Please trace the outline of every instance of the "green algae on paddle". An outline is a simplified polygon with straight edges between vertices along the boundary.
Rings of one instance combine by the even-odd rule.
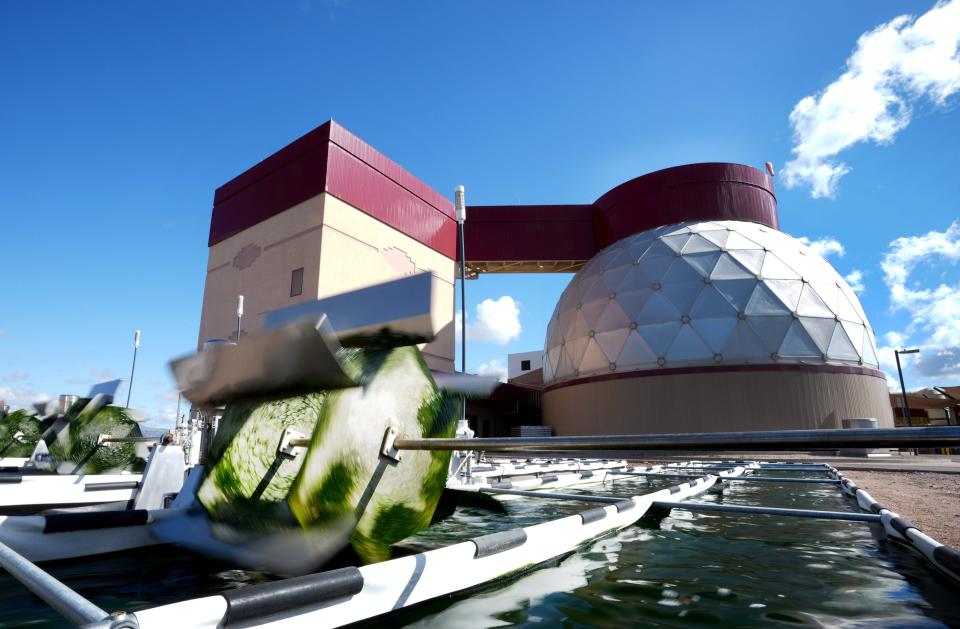
[[[284,502],[303,462],[303,456],[289,457],[277,451],[285,431],[292,430],[304,435],[311,435],[323,407],[325,393],[319,392],[277,400],[245,400],[227,405],[209,454],[209,472],[198,492],[198,499],[214,520],[259,530],[293,522]]]
[[[420,351],[412,346],[391,348],[371,347],[343,349],[337,359],[360,386],[272,400],[240,401],[227,406],[210,453],[208,471],[197,496],[213,521],[229,524],[242,531],[257,532],[287,528],[340,535],[344,522],[354,522],[350,543],[363,561],[375,561],[388,557],[393,544],[428,526],[445,485],[450,453],[407,451],[399,463],[381,454],[382,441],[388,427],[407,437],[453,437],[460,412],[459,400],[445,395],[438,389]],[[310,437],[310,445],[293,458],[278,456],[277,448],[287,427]]]
[[[7,457],[30,457],[40,437],[40,420],[27,411],[20,409],[8,414],[0,420],[0,456]]]
[[[114,437],[142,437],[138,423],[132,419],[124,408],[107,405],[94,413],[82,412],[72,419],[55,437],[49,448],[50,455],[56,469],[62,473],[95,474],[125,471],[142,471],[146,462],[137,455],[137,443],[98,443],[100,435],[110,435]]]

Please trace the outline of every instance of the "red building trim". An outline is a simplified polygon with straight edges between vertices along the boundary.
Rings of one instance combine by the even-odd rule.
[[[649,369],[590,376],[548,385],[544,389],[545,393],[557,389],[584,384],[612,380],[692,374],[714,373],[749,372],[793,372],[847,374],[870,376],[885,380],[886,376],[881,371],[867,367],[834,365],[777,364],[701,366],[677,368]]]
[[[772,180],[766,173],[748,166],[724,163],[702,163],[669,168],[644,175],[617,186],[589,205],[515,206],[469,206],[465,232],[467,262],[530,262],[560,260],[587,260],[610,244],[630,235],[662,226],[689,221],[716,220],[736,220],[760,223],[775,229],[779,228],[776,201]]]
[[[333,121],[328,121],[220,187],[215,193],[209,240],[210,246],[326,191],[450,258],[456,255],[456,226],[452,203],[389,159]]]
[[[744,220],[778,228],[776,201],[772,180],[766,173],[744,165],[707,162],[671,168],[644,175],[617,186],[591,204],[535,206],[469,206],[465,233],[467,262],[516,262],[587,261],[609,244],[627,236],[658,227],[693,220]],[[221,186],[215,191],[209,239],[211,246],[325,191],[450,258],[458,256],[453,203],[332,120],[328,121]]]

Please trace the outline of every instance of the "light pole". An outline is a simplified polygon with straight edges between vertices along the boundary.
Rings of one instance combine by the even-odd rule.
[[[904,417],[908,427],[912,427],[912,420],[906,393],[900,359],[900,355],[905,354],[910,354],[919,353],[919,349],[915,348],[913,349],[905,349],[895,350],[895,356],[901,388],[902,406]]]
[[[241,332],[241,323],[244,310],[244,295],[238,295],[237,300],[236,316],[237,318],[237,327],[236,342],[239,343]]]
[[[458,226],[461,299],[461,372],[466,375],[466,313],[465,290],[466,275],[464,225],[466,219],[465,196],[464,186],[460,185],[455,188],[455,215]],[[466,395],[461,394],[461,414],[457,434],[473,435],[472,431],[470,431],[466,415]],[[466,469],[466,474],[468,478],[472,476],[472,452],[464,452]]]
[[[134,348],[131,372],[128,388],[128,394],[126,404],[126,408],[130,408],[130,402],[136,362],[137,352],[140,342],[141,334],[141,330],[136,330],[134,340]]]
[[[461,297],[461,372],[466,374],[466,340],[465,336],[466,324],[465,282],[466,278],[465,269],[465,251],[464,224],[466,219],[465,198],[465,193],[464,186],[460,185],[455,188],[455,213],[458,226],[458,231],[460,255]]]

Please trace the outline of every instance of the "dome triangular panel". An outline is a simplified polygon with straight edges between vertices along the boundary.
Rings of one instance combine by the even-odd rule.
[[[816,281],[809,284],[824,303],[829,309],[832,314],[838,314],[839,308],[840,290],[836,283],[832,282]]]
[[[762,249],[762,246],[739,233],[734,231],[730,235],[727,241],[726,247],[728,250],[743,249]]]
[[[700,293],[706,286],[701,280],[699,281],[676,283],[665,283],[661,291],[661,293],[671,301],[681,316],[689,313],[692,306]]]
[[[709,277],[721,256],[721,252],[711,252],[687,255],[683,258],[690,267],[694,268],[699,277]]]
[[[677,255],[670,255],[669,257],[665,256],[646,256],[641,259],[640,265],[644,272],[651,282],[660,282],[667,271],[670,267],[677,259]]]
[[[653,293],[647,300],[642,310],[638,313],[636,321],[639,324],[658,323],[670,321],[676,321],[679,325],[681,314],[668,298],[658,291]]]
[[[794,322],[792,315],[779,315],[775,316],[748,316],[746,323],[763,343],[767,354],[775,352],[778,352],[789,329]]]
[[[680,321],[670,321],[668,322],[638,325],[636,332],[641,335],[648,346],[655,352],[658,357],[664,357],[666,353],[680,329],[681,325]]]
[[[839,318],[843,320],[859,323],[862,323],[862,320],[856,309],[852,306],[850,301],[842,291],[838,298],[839,303],[838,314]]]
[[[618,369],[636,366],[655,365],[658,355],[645,341],[640,335],[634,332],[630,332],[619,355],[615,361],[618,365]]]
[[[729,236],[730,232],[725,229],[719,229],[715,230],[711,230],[699,232],[702,237],[708,240],[718,247],[725,247]]]
[[[863,341],[865,334],[864,327],[858,323],[842,320],[841,319],[841,324],[845,332],[853,347],[856,348],[859,353],[863,345]],[[861,353],[859,357],[863,357]]]
[[[776,255],[769,251],[764,258],[760,274],[765,280],[797,280],[801,279],[800,275],[786,264]]]
[[[751,297],[745,309],[746,315],[774,315],[783,314],[790,311],[777,296],[764,284],[758,283],[755,288]]]
[[[702,276],[697,269],[692,266],[693,263],[689,257],[681,257],[676,259],[663,276],[661,281],[664,285],[677,283],[697,281],[702,283]]]
[[[719,247],[714,243],[698,234],[692,236],[685,244],[682,251],[685,255],[688,254],[700,253],[718,251]]]
[[[831,339],[827,353],[830,359],[836,360],[853,361],[858,361],[860,357],[858,350],[853,344],[846,333],[843,325],[836,325],[832,339]]]
[[[627,327],[621,329],[596,333],[594,339],[603,351],[609,362],[616,362],[630,331]]]
[[[754,277],[760,274],[766,253],[762,250],[757,249],[743,250],[745,249],[728,251],[727,254],[734,258],[738,263],[751,272]]]
[[[754,279],[755,275],[742,266],[737,262],[728,253],[720,256],[716,265],[710,275],[712,280],[719,280]]]
[[[738,321],[722,353],[724,362],[761,363],[770,363],[769,353],[757,336],[744,321]]]
[[[604,283],[608,290],[608,294],[612,292],[617,292],[619,287],[626,275],[637,267],[628,264],[612,268],[605,271],[602,276]]]
[[[567,378],[573,376],[575,368],[572,360],[565,348],[561,348],[560,358],[557,369],[554,372],[554,376],[559,379]]]
[[[590,340],[590,337],[582,337],[568,341],[564,347],[566,352],[569,357],[574,369],[578,369],[583,357],[585,351]]]
[[[646,288],[637,290],[631,290],[623,292],[618,292],[616,300],[621,306],[625,314],[634,316],[641,311],[650,295],[654,294],[654,291]]]
[[[832,319],[808,317],[800,317],[799,321],[816,345],[822,355],[827,355],[831,340],[833,338],[835,329],[839,327],[839,323]]]
[[[801,317],[828,317],[832,319],[834,314],[820,298],[810,284],[804,284],[802,291],[796,310]]]
[[[798,319],[789,328],[783,342],[780,347],[779,354],[781,358],[820,358],[822,353]]]
[[[878,366],[878,359],[876,354],[875,345],[869,334],[864,334],[862,355],[864,364],[876,367]]]
[[[738,311],[745,311],[751,297],[757,285],[757,281],[753,279],[748,280],[719,280],[713,282],[713,287]]]
[[[608,300],[608,304],[603,311],[597,321],[594,328],[597,332],[614,330],[620,328],[626,329],[631,321],[625,314],[617,300]]]
[[[680,233],[678,234],[667,235],[660,238],[661,241],[675,253],[681,252],[684,246],[691,237],[691,233]]]
[[[598,343],[594,339],[590,339],[585,350],[579,366],[580,375],[600,371],[608,371],[610,361]]]
[[[707,345],[713,354],[721,354],[726,346],[737,324],[738,319],[731,317],[725,318],[694,318],[690,324]]]
[[[702,360],[709,358],[714,354],[694,330],[690,325],[682,325],[666,355],[667,360],[671,362],[675,361]]]
[[[803,283],[798,280],[768,280],[765,283],[790,312],[796,311],[803,289]]]
[[[693,305],[690,309],[690,315],[695,320],[702,318],[721,318],[725,317],[735,319],[739,311],[731,305],[712,283],[711,285],[703,285]]]

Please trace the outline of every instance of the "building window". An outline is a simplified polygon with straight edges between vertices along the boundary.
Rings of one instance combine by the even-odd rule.
[[[302,267],[292,271],[290,291],[290,296],[292,297],[301,295],[303,286],[303,276],[304,268]]]
[[[529,360],[522,360],[521,363],[521,371],[529,371],[531,367],[531,361]]]

